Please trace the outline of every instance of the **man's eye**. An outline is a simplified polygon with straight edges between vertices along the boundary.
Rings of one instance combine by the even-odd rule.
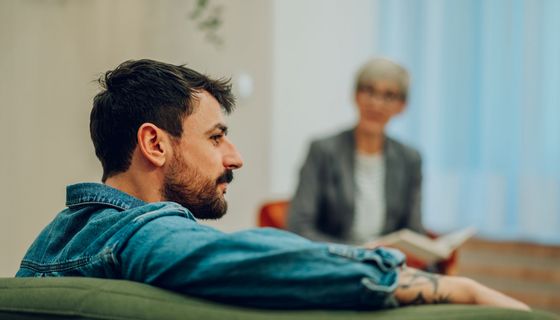
[[[223,137],[223,134],[218,134],[217,135],[213,135],[209,138],[216,144],[218,144]]]

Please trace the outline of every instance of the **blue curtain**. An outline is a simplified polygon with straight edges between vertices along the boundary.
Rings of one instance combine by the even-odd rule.
[[[424,222],[429,228],[443,232],[469,225],[477,227],[480,236],[498,239],[515,239],[560,244],[560,1],[546,0],[463,0],[445,1],[379,0],[374,25],[376,32],[376,54],[394,59],[408,68],[412,78],[411,95],[406,112],[391,123],[389,133],[415,146],[422,152],[424,161]]]

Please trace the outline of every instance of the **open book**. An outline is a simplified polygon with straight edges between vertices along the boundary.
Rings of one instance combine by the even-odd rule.
[[[389,246],[399,249],[420,259],[427,263],[432,263],[449,258],[453,251],[461,245],[468,239],[474,235],[476,231],[473,227],[468,227],[439,237],[436,239],[432,239],[426,236],[407,229],[403,229],[389,234],[376,239],[373,243],[379,243],[384,246]]]

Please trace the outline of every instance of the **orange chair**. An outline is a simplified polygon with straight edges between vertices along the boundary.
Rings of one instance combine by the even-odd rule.
[[[258,217],[258,227],[272,227],[280,229],[287,229],[287,218],[288,210],[290,202],[286,200],[279,200],[268,202],[263,204],[260,210]]]
[[[258,219],[258,227],[272,227],[280,229],[287,229],[287,215],[290,202],[286,200],[277,200],[264,203],[259,210]],[[436,265],[437,272],[448,275],[456,274],[458,252],[456,249],[448,259],[438,262]],[[411,256],[407,256],[407,265],[424,270],[427,266],[424,262]],[[428,236],[432,238],[437,238],[436,234],[428,232]]]

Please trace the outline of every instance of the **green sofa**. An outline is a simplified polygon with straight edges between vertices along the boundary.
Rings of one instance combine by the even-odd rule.
[[[558,319],[554,315],[541,311],[525,312],[496,308],[475,306],[445,305],[408,307],[382,311],[359,311],[301,310],[296,311],[251,309],[219,304],[178,294],[144,284],[121,280],[112,280],[88,278],[71,278],[0,278],[0,319],[162,319],[326,319],[376,319],[380,320],[393,319],[545,319]]]

